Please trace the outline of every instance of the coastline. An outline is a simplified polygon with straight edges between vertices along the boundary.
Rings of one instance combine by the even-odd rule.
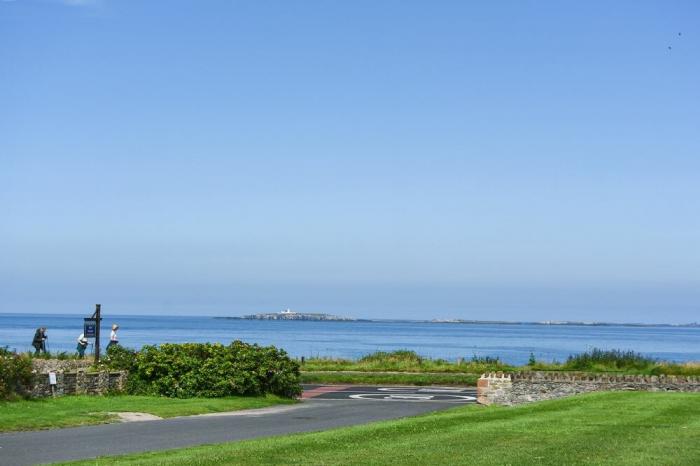
[[[689,323],[671,323],[599,322],[567,321],[514,321],[447,319],[367,319],[342,317],[338,318],[331,316],[331,318],[288,318],[280,317],[276,318],[266,317],[258,317],[250,316],[212,316],[213,319],[232,320],[278,320],[282,321],[287,320],[304,321],[327,322],[357,322],[374,323],[449,324],[499,325],[570,326],[601,327],[605,326],[618,327],[660,327],[683,328],[700,328],[700,323],[695,322]]]

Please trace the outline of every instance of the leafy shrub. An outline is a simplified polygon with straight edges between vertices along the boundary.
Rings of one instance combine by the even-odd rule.
[[[106,358],[104,362],[110,369],[132,371],[136,368],[136,358],[137,354],[135,350],[118,345],[113,345],[106,350]]]
[[[564,366],[568,369],[581,370],[588,370],[598,368],[621,369],[634,369],[639,370],[646,369],[656,364],[655,360],[644,356],[633,351],[625,351],[617,349],[611,350],[606,350],[595,348],[589,351],[575,355],[569,356]]]
[[[199,397],[222,397],[236,395],[260,395],[269,393],[289,397],[299,396],[301,392],[298,363],[290,359],[285,352],[272,346],[264,347],[234,341],[230,345],[190,343],[184,344],[165,344],[158,346],[144,346],[139,353],[131,353],[127,350],[115,352],[114,357],[110,354],[110,367],[129,370],[129,382],[126,389],[130,392],[180,398]],[[133,362],[129,365],[132,354],[134,354]]]
[[[17,355],[3,348],[0,348],[0,399],[7,400],[19,397],[26,397],[31,386],[33,376],[31,359],[25,355]]]

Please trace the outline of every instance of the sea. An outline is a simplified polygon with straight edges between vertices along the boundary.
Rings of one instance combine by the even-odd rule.
[[[603,326],[565,325],[405,322],[277,321],[225,319],[211,317],[187,316],[112,315],[103,317],[101,329],[103,347],[108,342],[111,323],[120,325],[118,333],[120,344],[137,350],[145,345],[191,342],[217,342],[225,344],[235,340],[279,347],[294,357],[358,358],[375,351],[412,350],[426,357],[452,360],[486,356],[497,357],[509,364],[525,364],[532,353],[539,361],[565,361],[568,356],[595,348],[631,350],[659,360],[679,362],[700,361],[700,327],[688,327],[607,325]],[[0,314],[0,347],[21,352],[33,350],[31,342],[36,328],[43,326],[48,329],[47,349],[52,352],[75,352],[76,340],[82,329],[84,316],[63,314],[18,314]]]

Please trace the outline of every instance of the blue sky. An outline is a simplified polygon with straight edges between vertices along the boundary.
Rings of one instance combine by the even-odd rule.
[[[698,2],[499,2],[315,1],[185,2],[16,0],[0,2],[0,312],[89,312],[97,301],[114,313],[216,314],[229,315],[286,308],[379,318],[556,319],[661,322],[700,321],[700,48]]]

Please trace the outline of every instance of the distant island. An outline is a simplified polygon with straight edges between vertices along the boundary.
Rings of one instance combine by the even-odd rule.
[[[552,320],[542,321],[493,321],[477,320],[455,319],[435,319],[422,322],[439,323],[475,324],[510,325],[535,325],[558,326],[616,326],[639,327],[686,327],[695,328],[700,326],[697,322],[681,324],[645,323],[623,323],[587,321],[556,321]]]
[[[560,321],[556,320],[536,321],[512,321],[490,320],[448,319],[434,319],[430,320],[412,319],[360,319],[323,313],[296,312],[289,309],[279,312],[271,313],[262,313],[240,316],[228,316],[214,317],[214,319],[245,320],[280,320],[315,321],[363,322],[388,323],[420,323],[453,324],[494,325],[525,325],[558,326],[612,326],[635,327],[667,327],[700,328],[700,324],[696,322],[680,324],[660,323],[626,323],[583,321]]]
[[[343,317],[324,313],[306,313],[293,311],[289,309],[285,309],[284,311],[275,313],[261,313],[249,315],[245,315],[241,317],[215,317],[222,319],[247,320],[290,320],[313,321],[343,321],[356,322],[361,320],[347,317]]]

